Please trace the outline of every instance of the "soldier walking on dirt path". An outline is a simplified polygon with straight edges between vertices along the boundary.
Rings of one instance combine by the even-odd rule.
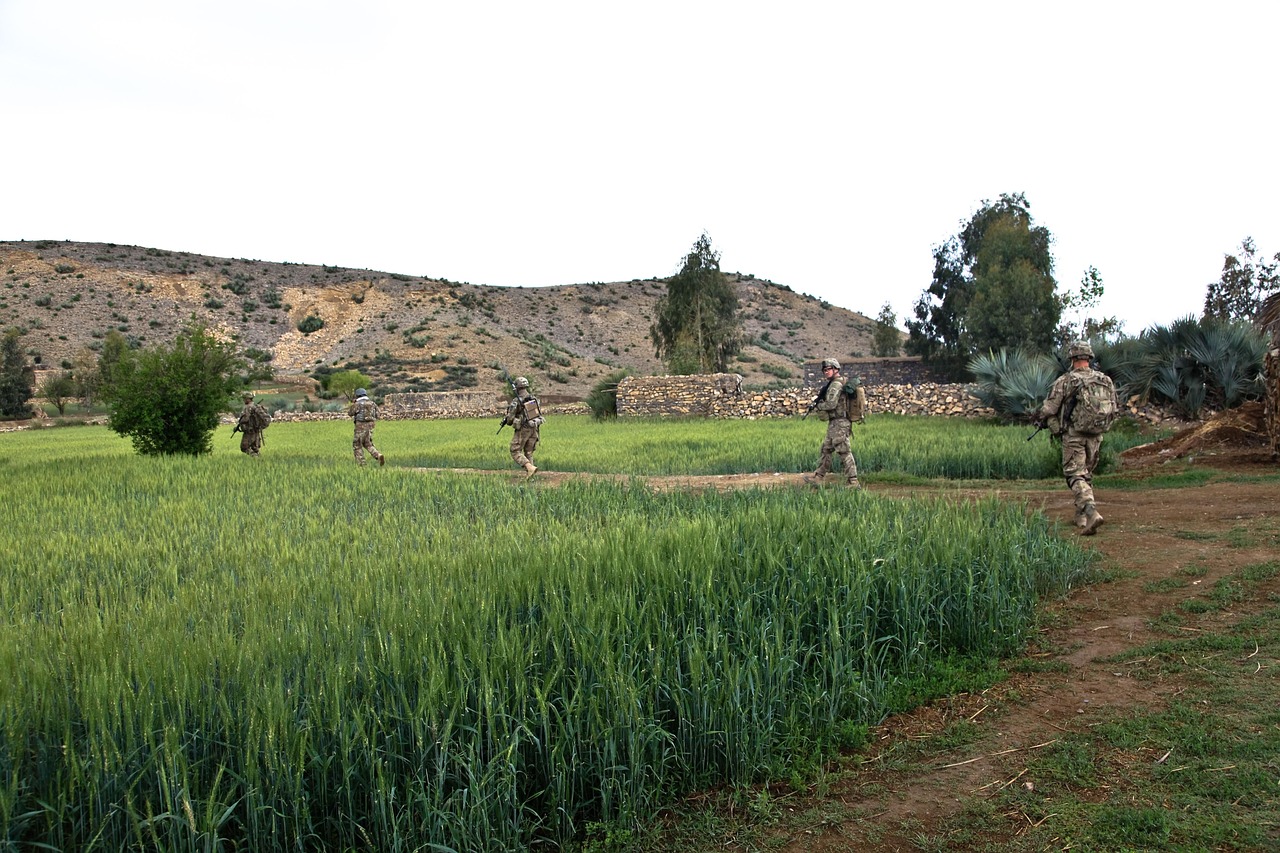
[[[532,459],[540,439],[540,427],[544,421],[539,402],[531,393],[529,380],[522,376],[516,378],[512,384],[515,395],[508,405],[502,424],[514,426],[514,433],[509,446],[511,457],[516,464],[524,468],[528,476],[532,476],[539,470]]]
[[[364,452],[366,448],[378,462],[380,466],[385,465],[385,456],[373,445],[372,434],[378,415],[378,409],[375,403],[369,399],[365,389],[360,388],[356,390],[356,398],[349,408],[348,414],[354,421],[353,451],[355,459],[362,467],[365,463]]]
[[[852,425],[845,396],[846,379],[840,375],[840,364],[835,358],[826,358],[822,364],[822,372],[826,381],[810,407],[810,411],[817,411],[828,420],[827,431],[820,449],[819,463],[814,473],[804,475],[804,481],[818,485],[832,469],[832,454],[841,461],[848,487],[860,489],[856,461],[851,449]]]
[[[1090,343],[1080,341],[1070,344],[1071,369],[1056,380],[1036,416],[1037,423],[1048,427],[1054,436],[1061,439],[1063,472],[1067,485],[1073,493],[1076,510],[1075,523],[1083,535],[1094,535],[1105,520],[1097,510],[1092,485],[1092,477],[1098,463],[1103,434],[1109,429],[1118,412],[1118,403],[1113,382],[1105,373],[1091,368],[1090,361],[1094,354]]]

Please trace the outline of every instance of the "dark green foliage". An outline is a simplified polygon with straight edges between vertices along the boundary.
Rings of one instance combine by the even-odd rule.
[[[316,315],[309,315],[297,324],[297,329],[305,335],[312,333],[321,329],[325,325],[323,319]]]
[[[617,387],[620,381],[630,375],[628,370],[620,370],[609,374],[594,386],[585,401],[592,414],[592,419],[599,420],[617,417]]]
[[[959,233],[934,250],[935,268],[933,280],[915,306],[915,319],[907,322],[909,336],[905,350],[959,376],[972,353],[1003,348],[1049,349],[1062,312],[1052,272],[1053,262],[1049,249],[1052,237],[1046,227],[1034,225],[1024,194],[1002,194],[997,202],[986,201]]]
[[[1197,417],[1203,407],[1220,409],[1233,407],[1262,395],[1266,336],[1248,322],[1184,317],[1167,326],[1153,326],[1136,339],[1125,339],[1113,345],[1095,348],[1100,368],[1109,374],[1124,393],[1176,405],[1186,416]]]
[[[1025,417],[1039,408],[1062,369],[1057,360],[1050,356],[1018,350],[1003,350],[976,357],[969,360],[968,367],[974,378],[973,394],[984,404],[1004,417]]]
[[[673,375],[724,371],[730,359],[740,350],[743,340],[736,293],[720,270],[719,255],[712,249],[708,235],[703,233],[684,260],[681,271],[668,280],[666,294],[659,298],[655,310],[656,316],[650,330],[657,357],[663,360]]]
[[[239,385],[238,373],[244,366],[232,345],[214,338],[203,325],[193,322],[178,335],[171,346],[126,353],[111,370],[112,380],[106,391],[106,400],[111,408],[109,427],[121,435],[130,437],[136,450],[145,455],[178,454],[197,455],[211,451],[213,430],[218,426],[220,413],[229,409],[231,396]]]
[[[8,418],[26,418],[31,416],[31,409],[28,402],[31,398],[34,379],[34,371],[22,349],[19,330],[11,328],[5,332],[0,348],[0,416]]]

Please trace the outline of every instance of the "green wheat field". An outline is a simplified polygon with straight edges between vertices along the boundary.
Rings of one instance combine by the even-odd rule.
[[[354,466],[349,422],[275,423],[259,461],[242,456],[227,426],[215,436],[215,453],[201,458],[143,458],[102,426],[0,434],[0,563],[0,850],[479,851],[568,846],[591,824],[634,825],[690,790],[776,778],[859,740],[885,713],[885,696],[907,677],[950,655],[1011,653],[1025,640],[1039,597],[1066,589],[1088,570],[1091,558],[1028,506],[991,499],[900,498],[834,488],[655,493],[638,476],[811,470],[824,426],[817,422],[594,421],[557,416],[545,425],[537,463],[546,470],[635,474],[620,481],[575,479],[561,486],[446,470],[461,468],[514,469],[495,420],[382,422],[373,437],[390,461],[385,468]],[[854,431],[863,480],[1056,478],[1058,455],[1044,434],[1027,443],[1027,428],[877,415]]]

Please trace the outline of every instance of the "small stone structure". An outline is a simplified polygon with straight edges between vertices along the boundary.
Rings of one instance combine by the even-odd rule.
[[[709,416],[726,404],[731,404],[743,398],[740,374],[698,374],[700,375],[626,377],[619,382],[617,389],[617,411],[619,416]]]

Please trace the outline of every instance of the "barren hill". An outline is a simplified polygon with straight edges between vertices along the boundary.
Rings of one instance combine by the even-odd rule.
[[[87,348],[95,350],[107,332],[115,328],[144,346],[167,342],[193,315],[238,344],[248,356],[268,362],[278,376],[309,374],[320,368],[356,368],[372,377],[379,391],[440,390],[497,384],[502,371],[527,375],[543,395],[582,398],[599,379],[622,367],[640,375],[664,372],[648,336],[655,304],[667,287],[661,278],[532,288],[484,286],[411,275],[316,265],[221,258],[132,246],[62,241],[0,242],[0,327],[22,329],[22,343],[39,368],[64,367]],[[750,386],[798,383],[802,364],[830,354],[845,358],[868,355],[875,321],[765,280],[729,272],[738,295],[749,344],[731,367]]]

